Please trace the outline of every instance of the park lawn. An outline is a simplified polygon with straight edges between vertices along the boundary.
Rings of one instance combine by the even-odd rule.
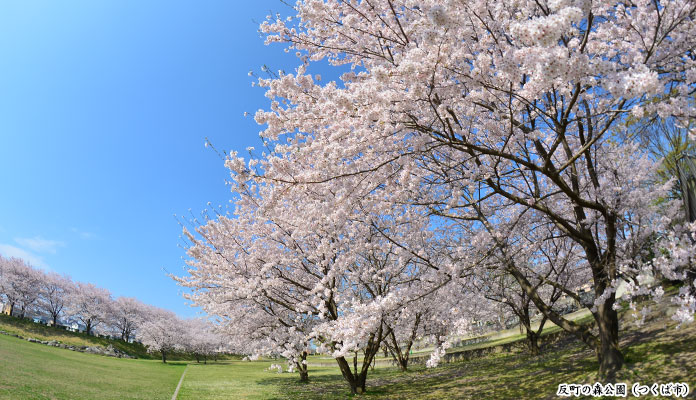
[[[568,337],[546,348],[542,356],[534,357],[523,351],[493,354],[473,360],[443,365],[432,369],[416,366],[411,367],[409,372],[403,373],[394,368],[377,368],[368,375],[366,398],[377,399],[553,399],[560,383],[594,383],[597,379],[598,364],[595,355],[575,339]],[[639,328],[627,327],[622,337],[622,347],[625,354],[626,364],[618,376],[618,381],[627,383],[630,391],[631,384],[638,382],[642,384],[677,382],[687,382],[693,392],[696,387],[696,325],[685,326],[677,330],[674,322],[664,318],[658,318]],[[333,374],[310,374],[311,384],[301,385],[290,380],[274,377],[268,378],[274,385],[281,387],[284,399],[328,399],[349,398],[349,392],[337,369]]]
[[[444,365],[431,369],[412,365],[409,372],[404,373],[395,368],[377,368],[368,375],[367,392],[362,398],[385,399],[553,399],[560,383],[572,383],[591,384],[596,382],[598,366],[594,353],[571,335],[545,347],[541,356],[535,357],[528,354],[522,349],[492,354],[476,359]],[[627,383],[629,388],[636,382],[643,384],[678,382],[687,382],[692,391],[696,388],[696,324],[685,325],[678,329],[669,316],[673,308],[667,299],[655,306],[643,326],[637,327],[634,319],[627,311],[622,314],[622,325],[621,345],[625,355],[625,365],[618,375],[618,381]],[[233,369],[225,370],[225,366],[201,366],[190,382],[188,373],[184,385],[192,388],[204,380],[206,388],[214,388],[214,397],[194,396],[192,391],[187,398],[300,399],[334,399],[351,398],[348,388],[337,368],[318,368],[310,366],[310,384],[300,384],[296,374],[278,374],[265,370],[272,362],[234,362]],[[248,383],[229,383],[236,378]]]
[[[392,367],[378,367],[368,375],[366,398],[375,399],[536,399],[553,399],[559,383],[595,383],[598,366],[594,354],[574,338],[567,336],[544,347],[542,356],[532,357],[520,346],[508,352],[492,353],[477,359],[449,364],[431,369],[413,365],[406,374]],[[0,399],[170,399],[187,364],[181,363],[163,363],[153,360],[128,360],[81,353],[28,342],[10,336],[0,335]],[[267,369],[273,362],[286,366],[282,360],[249,361],[226,360],[218,363],[198,364],[190,362],[177,399],[338,399],[351,397],[348,388],[335,364],[321,367],[309,366],[310,382],[303,385],[295,373],[277,373]],[[696,386],[696,323],[677,328],[669,316],[673,308],[667,299],[656,305],[643,326],[637,327],[627,311],[622,314],[622,346],[626,362],[617,379],[630,385],[636,382],[644,384],[675,382],[687,382],[693,391]]]
[[[0,399],[167,399],[171,398],[186,364],[178,363],[163,364],[153,360],[131,360],[87,354],[28,342],[11,336],[0,335]]]
[[[211,364],[189,364],[184,381],[178,395],[177,400],[220,399],[243,399],[247,400],[268,399],[284,399],[288,395],[283,391],[286,386],[291,387],[301,385],[297,373],[278,373],[267,369],[271,364],[276,363],[281,365],[285,368],[287,364],[281,360],[276,361],[223,361]],[[342,379],[337,368],[324,367],[312,369],[314,377],[326,376],[330,380]]]

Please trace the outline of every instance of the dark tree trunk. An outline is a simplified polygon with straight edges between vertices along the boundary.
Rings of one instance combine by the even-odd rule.
[[[87,335],[91,335],[92,328],[91,324],[91,320],[88,320],[86,326],[86,333]]]
[[[308,371],[308,365],[306,361],[307,356],[307,352],[303,352],[300,357],[300,361],[296,362],[296,366],[297,366],[300,377],[300,381],[303,382],[309,382]]]
[[[616,378],[616,374],[622,367],[624,360],[623,355],[620,350],[618,340],[618,313],[612,308],[615,301],[614,294],[599,307],[595,315],[599,332],[599,345],[596,351],[600,365],[599,374],[601,379],[606,382],[614,382]]]
[[[162,358],[162,362],[165,363],[166,363],[166,351],[162,350],[161,352]]]
[[[57,314],[53,314],[52,316],[53,326],[56,327],[57,325]]]
[[[527,342],[529,350],[531,355],[536,356],[540,354],[540,349],[538,343],[538,341],[539,335],[535,332],[531,330],[527,330]]]
[[[600,366],[599,371],[599,378],[605,382],[615,382],[616,374],[622,367],[624,359],[619,347],[619,330],[618,313],[613,308],[616,301],[615,293],[611,293],[608,297],[597,309],[593,314],[598,330],[596,352]],[[614,240],[608,240],[607,249],[602,256],[594,247],[587,247],[585,250],[592,269],[596,298],[602,296],[612,280],[616,279]],[[615,239],[615,219],[607,218],[607,236],[611,239]]]
[[[391,341],[391,345],[388,347],[392,354],[394,360],[402,372],[407,371],[411,349],[416,338],[418,329],[420,323],[421,313],[417,313],[415,318],[410,337],[405,345],[404,351],[403,352],[397,341],[396,336],[392,329],[387,336]]]
[[[339,357],[336,359],[342,374],[344,378],[348,383],[352,394],[361,394],[365,392],[365,382],[366,374],[360,374],[358,375],[354,374],[347,360],[343,357]]]
[[[394,346],[393,349],[390,345],[390,351],[392,355],[393,360],[400,369],[403,372],[407,371],[408,363],[408,352],[404,355],[398,345],[392,344]]]
[[[524,327],[525,332],[526,330],[527,346],[531,355],[536,356],[540,354],[540,349],[538,343],[539,337],[542,330],[546,318],[544,318],[540,324],[538,331],[534,331],[531,325],[531,320],[529,311],[530,301],[527,297],[527,301],[523,303],[520,312],[517,314],[520,320],[520,328]]]
[[[382,341],[383,337],[383,328],[381,325],[376,334],[371,335],[367,343],[364,353],[365,354],[360,371],[357,370],[357,351],[354,360],[355,374],[351,369],[349,364],[345,357],[340,357],[336,358],[338,364],[342,374],[348,383],[352,394],[361,394],[365,392],[366,388],[366,378],[370,367]]]
[[[308,371],[307,373],[306,366],[304,367],[306,368],[302,369],[298,367],[298,369],[300,376],[300,381],[303,382],[309,382]]]
[[[11,302],[10,305],[9,315],[12,316],[14,312],[15,304],[14,302]]]

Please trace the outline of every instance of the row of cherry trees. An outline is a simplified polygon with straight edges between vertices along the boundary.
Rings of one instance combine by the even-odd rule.
[[[184,320],[169,311],[145,304],[134,298],[124,297],[113,298],[109,291],[89,283],[74,282],[69,278],[53,272],[46,272],[35,268],[18,258],[7,258],[0,256],[0,301],[9,307],[9,313],[20,317],[35,316],[49,317],[53,325],[76,322],[84,326],[85,332],[90,335],[96,333],[117,337],[125,341],[136,340],[142,342],[151,351],[160,352],[165,362],[167,353],[176,350],[192,354],[198,358],[206,358],[224,348],[221,336],[214,333],[212,325],[201,319]]]
[[[192,301],[223,319],[238,345],[254,352],[278,351],[301,366],[310,342],[334,356],[353,393],[364,391],[367,368],[382,343],[401,354],[415,338],[432,337],[438,346],[432,364],[444,353],[451,335],[466,329],[499,305],[507,305],[530,331],[530,307],[595,350],[602,379],[611,380],[622,366],[616,291],[622,281],[627,286],[626,301],[635,295],[662,296],[662,288],[649,285],[648,276],[686,282],[677,299],[681,307],[675,318],[692,322],[695,304],[693,283],[694,225],[684,221],[680,202],[669,200],[674,181],[656,177],[659,162],[625,134],[630,121],[660,119],[685,130],[693,141],[696,81],[696,3],[692,0],[639,1],[525,0],[512,2],[415,0],[329,1],[299,0],[294,17],[271,16],[260,26],[269,43],[282,43],[301,58],[297,70],[258,79],[272,103],[269,109],[256,112],[265,151],[247,160],[232,152],[225,163],[232,172],[233,211],[210,218],[189,233],[189,274],[178,281],[193,290]],[[596,330],[569,320],[553,306],[561,295],[591,308]],[[328,67],[337,80],[325,83],[311,70]],[[359,352],[364,356],[361,368],[345,359]],[[581,297],[581,282],[591,289],[591,299]]]

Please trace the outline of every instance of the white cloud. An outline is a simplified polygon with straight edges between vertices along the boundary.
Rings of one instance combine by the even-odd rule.
[[[73,227],[71,230],[72,232],[77,234],[81,239],[87,240],[92,239],[96,237],[96,234],[95,234],[91,232],[78,230],[78,229]]]
[[[12,245],[0,243],[0,254],[6,257],[14,257],[22,259],[33,266],[45,269],[49,269],[49,267],[40,256],[34,254],[25,250]]]
[[[57,248],[66,246],[64,242],[55,240],[45,239],[40,236],[36,236],[32,238],[16,238],[14,239],[16,243],[23,247],[31,249],[33,251],[41,253],[47,253],[56,254]]]

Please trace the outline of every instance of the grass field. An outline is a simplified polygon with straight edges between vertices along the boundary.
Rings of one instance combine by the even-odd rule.
[[[152,360],[130,360],[86,354],[29,342],[6,335],[0,335],[0,399],[170,399],[185,366],[182,362],[165,364]]]
[[[394,368],[377,368],[368,375],[367,393],[362,397],[374,399],[512,399],[527,398],[554,399],[558,383],[593,383],[596,379],[597,363],[594,355],[573,338],[569,337],[546,347],[542,356],[532,357],[522,350],[493,354],[474,360],[445,365],[432,369],[412,365],[410,372],[403,373]],[[28,342],[0,334],[0,399],[170,399],[186,366],[183,362],[163,364],[154,360],[127,360],[80,353]],[[351,397],[336,366],[310,367],[310,384],[300,384],[296,374],[278,374],[267,369],[273,361],[225,361],[204,365],[190,362],[177,399],[330,399]],[[676,330],[668,315],[669,303],[656,308],[643,327],[637,328],[632,322],[632,317],[624,314],[622,340],[626,363],[618,379],[630,385],[635,382],[648,383],[687,382],[692,389],[696,389],[696,323]]]

